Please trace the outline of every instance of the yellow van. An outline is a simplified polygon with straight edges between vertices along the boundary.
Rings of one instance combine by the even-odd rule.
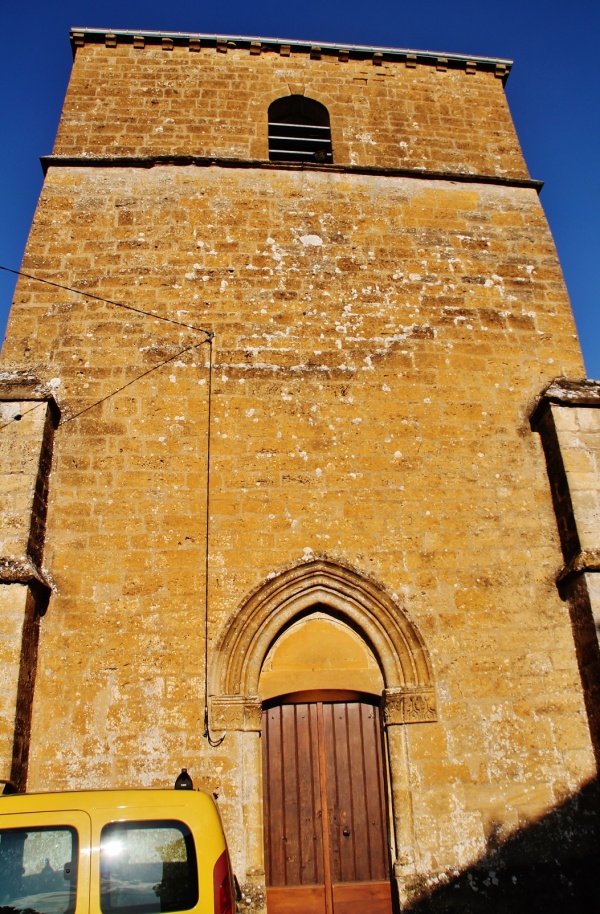
[[[235,907],[233,880],[222,824],[213,798],[201,791],[185,790],[108,790],[0,796],[0,914],[155,914],[159,912],[192,912],[196,914],[233,914]]]

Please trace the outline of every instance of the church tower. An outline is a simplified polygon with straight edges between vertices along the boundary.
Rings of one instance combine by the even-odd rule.
[[[29,790],[170,785],[183,765],[198,786],[217,793],[246,910],[314,914],[538,910],[592,910],[599,716],[599,651],[593,606],[600,610],[600,389],[586,380],[570,306],[550,231],[519,146],[503,90],[511,61],[396,49],[340,46],[271,39],[74,29],[74,67],[53,152],[42,159],[45,179],[15,295],[0,371],[2,694],[0,705],[1,776]]]

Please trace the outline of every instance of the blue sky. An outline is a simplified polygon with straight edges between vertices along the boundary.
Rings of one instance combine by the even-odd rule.
[[[531,175],[546,182],[541,197],[558,249],[574,311],[589,377],[600,379],[599,267],[600,263],[600,70],[597,62],[600,9],[599,0],[505,0],[501,3],[464,0],[369,0],[303,0],[302,4],[268,0],[223,0],[212,4],[175,0],[166,3],[153,0],[53,0],[6,3],[0,13],[3,43],[0,59],[0,177],[2,205],[0,219],[0,265],[18,269],[43,180],[38,156],[50,153],[69,76],[72,61],[68,35],[70,26],[253,35],[443,51],[514,59],[515,65],[507,84],[507,95]],[[0,334],[3,334],[14,286],[14,277],[0,271]]]

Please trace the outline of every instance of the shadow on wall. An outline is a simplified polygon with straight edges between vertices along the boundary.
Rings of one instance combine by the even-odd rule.
[[[503,840],[501,824],[490,822],[487,835],[487,852],[477,863],[460,874],[450,875],[445,883],[435,888],[415,885],[411,892],[412,902],[402,908],[412,914],[444,914],[454,912],[465,914],[600,914],[600,783],[597,777],[575,794],[537,821],[524,824],[509,840]],[[570,582],[563,598],[568,598],[574,640],[587,714],[590,736],[596,762],[596,772],[600,771],[600,649],[586,582],[582,574]]]
[[[419,885],[414,886],[413,901],[401,909],[412,914],[445,914],[450,911],[465,914],[581,914],[597,914],[600,910],[600,852],[599,805],[600,789],[597,779],[587,785],[576,795],[536,822],[528,825],[502,844],[498,837],[500,826],[491,822],[487,839],[487,853],[474,865],[459,875],[449,878],[443,886],[419,892]]]

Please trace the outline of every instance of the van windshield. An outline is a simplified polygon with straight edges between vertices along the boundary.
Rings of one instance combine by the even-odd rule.
[[[0,829],[0,914],[71,914],[75,910],[78,850],[77,832],[74,828],[63,826],[32,828]]]

